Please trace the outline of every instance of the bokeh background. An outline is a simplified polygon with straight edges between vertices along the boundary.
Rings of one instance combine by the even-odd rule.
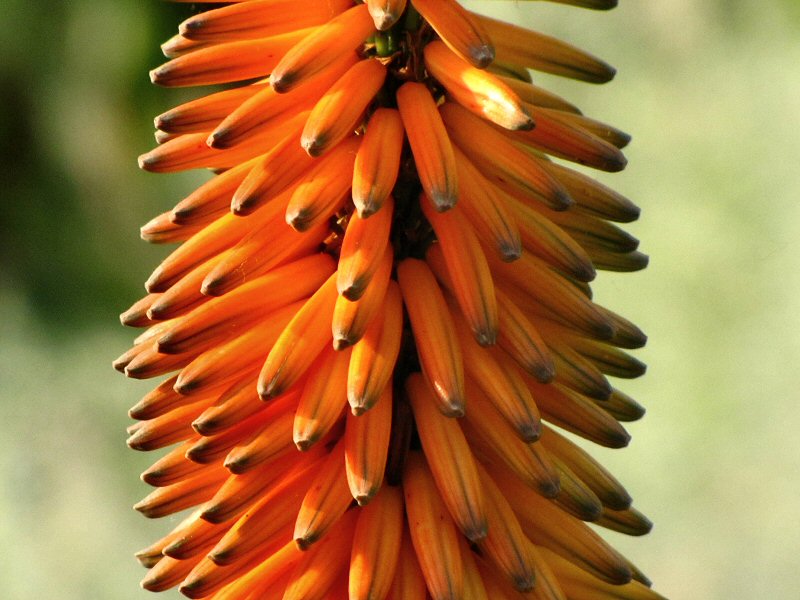
[[[800,546],[800,385],[800,39],[800,4],[795,0],[621,1],[618,10],[602,14],[549,3],[493,0],[473,5],[580,44],[620,68],[615,84],[601,88],[543,77],[539,79],[595,115],[633,133],[626,173],[600,177],[642,205],[642,219],[630,228],[653,258],[647,271],[631,275],[601,274],[597,286],[599,300],[642,325],[652,341],[639,355],[651,365],[647,377],[624,386],[648,408],[646,419],[629,427],[634,438],[628,450],[596,452],[628,486],[638,507],[657,523],[645,539],[612,538],[654,580],[656,589],[673,599],[798,599],[796,576]],[[160,63],[158,48],[193,7],[150,0],[74,0],[67,2],[0,1],[0,462],[0,597],[18,600],[54,597],[67,600],[147,598],[136,584],[143,574],[131,554],[168,530],[167,522],[149,522],[129,508],[148,491],[136,475],[154,460],[125,448],[126,411],[151,385],[126,380],[110,368],[111,360],[125,350],[134,334],[118,325],[117,315],[142,294],[142,282],[166,252],[138,241],[138,227],[186,195],[198,175],[154,176],[137,171],[135,157],[153,146],[151,117],[189,96],[150,87],[146,70]]]

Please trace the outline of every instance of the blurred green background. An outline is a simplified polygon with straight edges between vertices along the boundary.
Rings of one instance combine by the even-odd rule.
[[[657,590],[674,599],[797,598],[796,570],[800,544],[797,514],[800,494],[800,391],[800,243],[800,4],[796,0],[752,2],[740,0],[646,2],[626,0],[612,13],[596,13],[548,3],[492,1],[472,4],[571,41],[607,59],[621,71],[612,85],[601,88],[543,77],[541,81],[580,105],[587,114],[613,123],[634,134],[626,173],[600,178],[641,204],[643,218],[630,228],[653,259],[647,271],[632,275],[601,274],[597,286],[599,300],[639,323],[650,336],[650,345],[638,354],[651,365],[647,377],[623,386],[648,408],[646,419],[629,427],[635,439],[627,450],[596,452],[628,486],[638,507],[657,523],[648,538],[612,540],[653,579]],[[148,0],[73,0],[67,3],[0,2],[0,377],[0,588],[5,599],[24,600],[56,596],[62,600],[137,599],[152,596],[136,586],[143,573],[131,555],[169,529],[167,522],[149,522],[129,508],[148,491],[136,476],[154,459],[125,448],[126,411],[151,385],[126,380],[110,368],[110,361],[126,349],[134,334],[118,325],[117,315],[142,294],[142,282],[165,253],[138,240],[138,227],[188,193],[196,175],[154,176],[137,171],[135,157],[153,146],[151,118],[188,95],[150,87],[146,71],[161,62],[158,46],[193,7]]]

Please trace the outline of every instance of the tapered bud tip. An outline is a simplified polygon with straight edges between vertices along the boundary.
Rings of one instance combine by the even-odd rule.
[[[220,278],[206,278],[201,285],[201,294],[205,296],[213,296],[211,297],[222,295],[221,290],[224,280]]]
[[[316,540],[316,537],[306,536],[296,537],[294,540],[299,550],[304,552],[308,550],[313,544]]]
[[[541,427],[539,423],[535,422],[529,422],[518,425],[517,430],[520,437],[527,443],[534,443],[541,437]]]
[[[167,354],[171,353],[170,350],[171,343],[174,339],[174,335],[168,333],[163,336],[159,338],[156,342],[157,351],[163,354]]]
[[[179,32],[181,36],[187,37],[191,37],[191,34],[202,29],[206,24],[204,20],[200,18],[195,17],[186,20],[179,25]]]
[[[127,351],[112,362],[112,366],[117,372],[124,373],[125,368],[130,361],[130,358],[125,355],[127,355]]]
[[[604,168],[609,172],[619,172],[625,169],[628,162],[626,157],[621,152],[618,151],[614,152],[610,152],[603,162]]]
[[[196,380],[182,381],[180,375],[173,389],[179,394],[184,395],[188,395],[195,389],[199,386],[200,381]]]
[[[484,69],[491,65],[495,58],[495,48],[490,44],[482,44],[482,45],[469,48],[470,58],[473,65],[480,69]]]
[[[639,516],[640,522],[638,531],[640,531],[641,535],[645,535],[651,532],[653,528],[654,524],[650,519],[640,513]]]
[[[211,435],[215,429],[218,425],[218,422],[213,419],[209,418],[203,419],[199,418],[190,424],[192,427],[198,434],[206,436]]]
[[[561,488],[560,482],[557,478],[540,482],[537,487],[540,494],[546,498],[551,499],[555,498],[559,495]]]
[[[301,138],[301,146],[311,158],[315,158],[321,155],[325,148],[326,139],[324,135],[310,136],[303,135]]]
[[[339,294],[350,301],[357,301],[364,293],[366,289],[364,286],[354,282],[344,282],[341,286],[337,286]]]
[[[532,573],[515,575],[512,582],[513,587],[518,591],[524,593],[532,591],[534,589],[535,581],[535,576],[533,572]]]
[[[502,243],[500,247],[501,256],[500,257],[503,262],[513,262],[521,258],[522,250],[520,246],[515,244]]]
[[[230,550],[226,549],[212,551],[212,552],[207,555],[209,559],[217,565],[223,566],[231,563],[231,554]]]
[[[361,416],[367,412],[367,408],[365,406],[361,405],[352,405],[351,403],[351,412],[353,416],[357,417]]]
[[[552,208],[557,211],[562,211],[566,210],[574,204],[574,200],[573,200],[566,190],[556,190]]]
[[[397,21],[400,15],[390,12],[382,11],[379,13],[373,13],[372,17],[376,27],[380,31],[386,31],[392,27]]]
[[[353,345],[354,342],[342,337],[336,336],[333,340],[332,344],[335,351],[341,351]]]
[[[289,72],[280,74],[273,72],[269,80],[271,86],[276,93],[287,93],[293,86],[294,80],[297,79],[295,75]]]
[[[357,503],[361,507],[363,507],[370,503],[373,498],[375,494],[373,493],[369,493],[365,494],[358,494],[354,497]]]
[[[478,542],[486,538],[488,534],[488,526],[485,520],[482,520],[473,524],[464,530],[464,535],[472,542]]]
[[[203,597],[199,595],[199,591],[203,586],[203,579],[198,579],[196,580],[184,581],[179,588],[179,592],[189,598],[196,599],[194,598],[199,598]]]
[[[277,380],[275,379],[269,382],[259,382],[257,386],[257,392],[262,401],[267,401],[272,399],[281,394],[283,390],[282,386],[279,386]]]
[[[226,139],[230,132],[228,129],[218,129],[213,131],[206,140],[206,144],[211,148],[218,149],[226,149],[232,146]]]
[[[455,207],[457,200],[456,194],[454,192],[447,190],[433,190],[430,194],[430,198],[433,203],[434,209],[438,212],[445,212]]]
[[[231,213],[237,216],[247,216],[254,212],[257,198],[251,197],[247,197],[240,199],[234,197],[231,204]]]
[[[446,417],[455,418],[461,418],[466,415],[464,401],[453,399],[449,399],[446,403],[440,406],[441,411]]]
[[[595,323],[592,329],[594,333],[600,340],[609,340],[613,338],[616,332],[616,330],[612,323],[609,322]]]
[[[137,315],[128,311],[127,311],[120,314],[119,317],[120,322],[123,326],[127,326],[133,323],[137,320]],[[148,312],[148,318],[149,316],[149,311]]]
[[[300,452],[305,452],[311,449],[312,447],[319,438],[316,436],[301,438],[303,437],[295,437],[294,440],[295,445]]]
[[[490,330],[479,330],[473,332],[475,339],[480,346],[485,347],[491,346],[496,343],[497,335],[497,329],[492,329]]]
[[[154,125],[157,130],[164,130],[164,128],[169,126],[170,120],[171,120],[168,113],[163,114],[158,116],[154,118]]]
[[[158,480],[159,476],[163,475],[162,471],[148,469],[140,475],[140,480],[146,484],[155,486]]]
[[[153,320],[161,320],[166,311],[169,307],[168,303],[164,305],[160,304],[155,304],[149,308],[146,314],[148,319]]]
[[[613,496],[608,499],[607,505],[614,510],[626,510],[631,507],[633,499],[627,491],[623,490],[619,490],[613,494]]]
[[[158,159],[151,153],[146,153],[139,156],[137,160],[139,168],[146,171],[149,171],[155,167],[158,163]]]
[[[591,282],[596,278],[597,274],[596,270],[590,262],[586,262],[579,265],[575,267],[574,273],[575,277],[580,281],[585,282]]]
[[[202,511],[200,518],[209,522],[214,523],[215,521],[215,517],[219,512],[219,505],[215,505],[207,508]]]
[[[126,440],[126,444],[130,449],[138,451],[146,451],[149,449],[144,445],[142,444],[141,435],[135,434]]]
[[[627,447],[632,439],[630,434],[626,430],[621,427],[606,431],[607,439],[607,446],[611,448],[618,449]]]
[[[534,120],[526,112],[522,112],[518,117],[516,121],[514,121],[511,128],[517,131],[529,131],[534,129],[536,125]]]
[[[224,461],[223,466],[227,469],[234,474],[240,474],[246,471],[248,466],[249,460],[245,457],[235,457],[231,459],[229,458]]]
[[[651,588],[653,584],[651,579],[649,578],[637,568],[631,564],[630,569],[632,576],[631,578],[637,581],[647,587]]]
[[[287,224],[289,225],[298,232],[303,232],[307,230],[312,215],[306,210],[300,210],[291,212],[287,211],[285,219]]]
[[[370,193],[366,198],[358,197],[354,194],[353,199],[359,217],[365,219],[377,213],[382,208],[382,203]]]
[[[535,364],[530,370],[531,375],[540,383],[549,383],[555,378],[555,369],[553,364]]]
[[[607,380],[608,379],[603,378],[602,380],[598,380],[597,384],[597,388],[594,393],[592,397],[596,399],[601,401],[605,401],[609,400],[613,392],[613,388]]]

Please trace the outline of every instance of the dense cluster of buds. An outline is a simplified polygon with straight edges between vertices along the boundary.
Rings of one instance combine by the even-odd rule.
[[[593,302],[589,284],[598,270],[635,271],[647,265],[636,239],[612,223],[636,220],[639,209],[623,196],[567,165],[571,162],[606,171],[622,170],[628,136],[533,83],[530,69],[601,84],[613,78],[614,69],[591,55],[549,36],[467,11],[454,0],[228,0],[188,18],[162,49],[170,60],[150,73],[159,86],[221,86],[156,118],[158,146],[139,160],[146,171],[211,170],[214,175],[178,204],[143,227],[144,240],[180,244],[147,279],[147,294],[122,315],[123,324],[146,329],[114,366],[132,378],[168,377],[131,409],[130,447],[141,451],[174,446],[141,476],[156,489],[135,507],[148,518],[192,510],[174,530],[137,556],[149,571],[141,585],[157,592],[177,585],[188,598],[312,600],[519,599],[659,599],[645,576],[585,523],[639,536],[651,528],[623,486],[564,431],[616,449],[630,440],[621,423],[641,418],[644,409],[607,379],[638,377],[645,366],[624,350],[641,347],[647,338],[632,322]],[[583,8],[612,9],[614,0],[559,0]]]

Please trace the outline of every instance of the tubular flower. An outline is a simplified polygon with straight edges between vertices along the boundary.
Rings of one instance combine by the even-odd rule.
[[[123,324],[145,329],[114,366],[132,378],[167,377],[131,409],[130,447],[140,451],[172,447],[141,476],[156,489],[134,507],[149,518],[189,511],[173,531],[137,555],[149,571],[141,585],[154,592],[177,586],[188,598],[406,600],[430,598],[659,599],[644,575],[585,523],[636,536],[652,527],[618,481],[563,431],[607,447],[624,447],[630,438],[620,422],[637,420],[645,410],[608,379],[639,377],[645,366],[625,351],[643,346],[647,338],[632,322],[593,302],[589,284],[598,269],[633,272],[647,265],[636,240],[613,223],[635,221],[640,211],[620,194],[568,166],[572,162],[608,172],[622,170],[627,134],[582,114],[574,105],[534,84],[529,69],[596,83],[610,81],[615,70],[595,57],[554,38],[470,12],[453,0],[245,0],[221,3],[186,20],[162,49],[170,60],[150,73],[163,86],[224,86],[156,117],[158,147],[140,158],[141,168],[156,173],[206,168],[214,175],[178,204],[141,228],[145,241],[179,244],[146,281],[147,294],[121,316]],[[558,0],[585,8],[610,9],[616,0]]]

